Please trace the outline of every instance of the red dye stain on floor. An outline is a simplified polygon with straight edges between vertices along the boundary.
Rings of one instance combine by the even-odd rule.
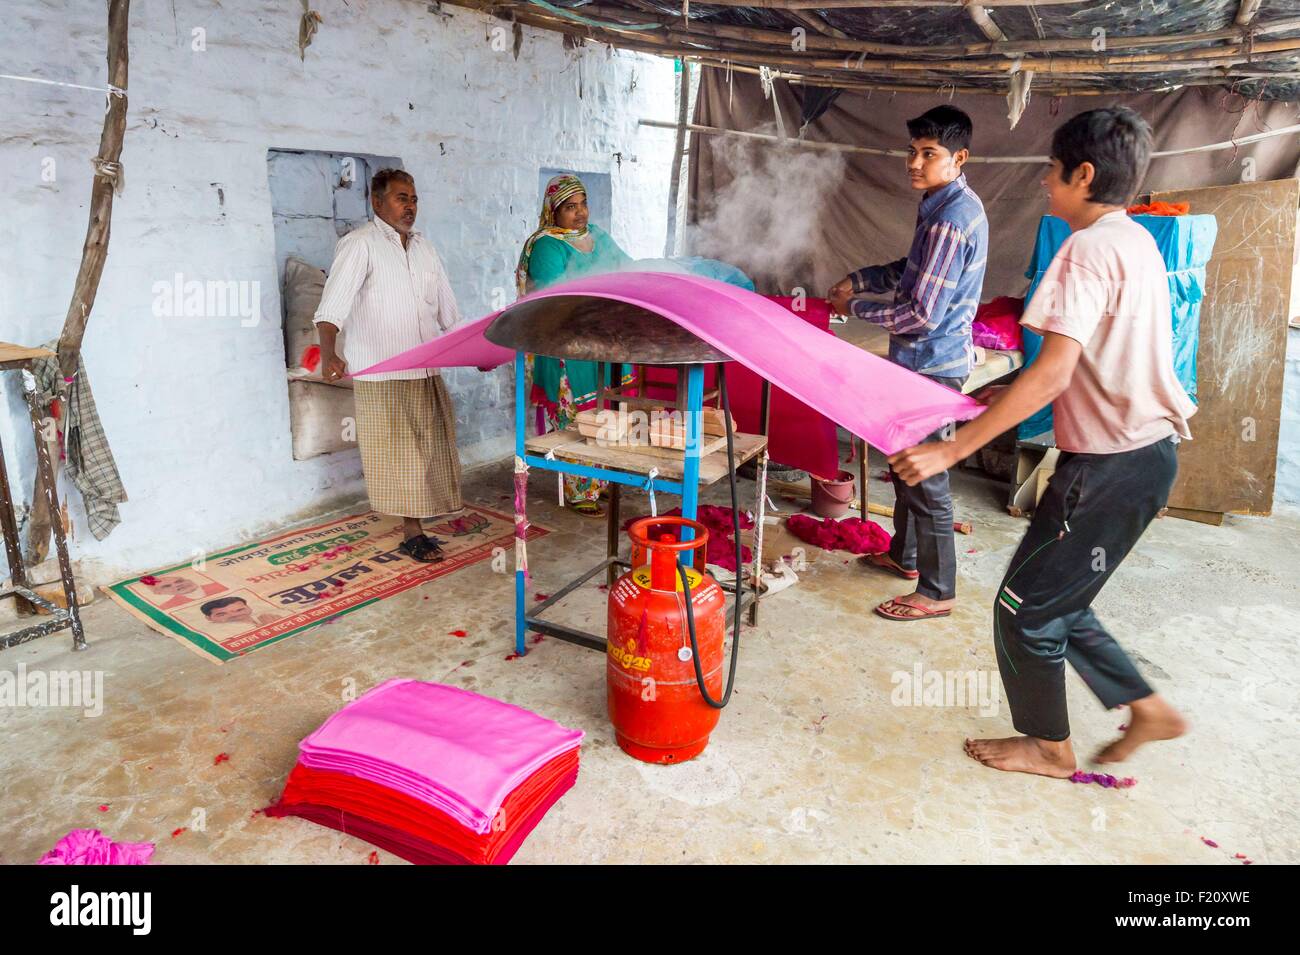
[[[463,630],[454,630],[449,632],[449,634],[458,638],[463,638],[467,636],[467,631]]]
[[[368,864],[375,865],[379,865],[379,859],[378,855],[376,851],[372,851],[368,857]]]
[[[229,761],[230,757],[224,752],[217,755],[214,760],[214,765],[218,765],[224,762]]]
[[[181,827],[176,829],[171,832],[171,838],[175,838],[183,832],[187,831],[187,827]]]
[[[103,812],[107,812],[110,808],[108,804],[103,804],[98,807],[98,811]]]

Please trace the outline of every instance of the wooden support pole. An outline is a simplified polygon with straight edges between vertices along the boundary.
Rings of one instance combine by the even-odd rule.
[[[121,174],[120,159],[125,130],[127,109],[129,0],[109,0],[107,46],[108,82],[111,89],[95,166],[90,203],[89,221],[79,269],[57,349],[63,379],[71,378],[76,372],[82,342],[107,256],[114,192]],[[29,566],[45,560],[53,522],[58,517],[48,509],[54,489],[44,487],[45,471],[38,471],[27,538]]]
[[[681,173],[686,145],[688,109],[689,110],[691,66],[690,61],[679,58],[680,76],[678,111],[678,119],[670,178],[668,205],[668,218],[664,254],[664,258],[670,258],[676,254],[677,234],[677,218]]]

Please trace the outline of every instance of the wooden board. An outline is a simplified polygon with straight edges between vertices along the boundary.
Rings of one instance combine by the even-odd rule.
[[[655,458],[657,467],[657,460],[665,457],[682,461],[684,454],[684,450],[650,445],[641,445],[633,446],[612,444],[604,439],[587,436],[585,440],[590,445],[610,447],[631,453],[643,455]],[[707,440],[702,441],[700,452],[701,456],[705,456],[715,452],[722,451],[725,455],[726,441],[726,436],[710,437],[706,435]]]
[[[1153,200],[1189,203],[1191,213],[1215,215],[1219,232],[1207,272],[1207,290],[1201,313],[1197,371],[1199,410],[1189,422],[1194,440],[1179,445],[1179,476],[1169,500],[1172,516],[1182,511],[1270,514],[1273,500],[1300,185],[1296,178],[1153,194]]]
[[[1024,356],[1022,351],[1002,351],[985,349],[985,362],[973,368],[962,393],[970,394],[1014,372],[1024,365]],[[832,330],[837,337],[883,358],[888,358],[889,333],[879,326],[858,320],[839,326],[832,326]]]
[[[553,431],[541,436],[528,439],[525,450],[532,455],[542,456],[554,449],[559,460],[625,471],[636,474],[647,474],[651,467],[657,468],[661,477],[670,480],[680,480],[684,474],[684,455],[674,458],[649,458],[645,455],[621,449],[590,445],[577,433],[565,431]],[[728,472],[726,449],[700,457],[700,484],[706,486],[725,478]],[[767,437],[737,432],[734,437],[736,467],[754,457],[766,446]]]
[[[39,348],[29,348],[5,342],[0,342],[0,363],[17,362],[27,361],[31,359],[53,357],[54,352]]]

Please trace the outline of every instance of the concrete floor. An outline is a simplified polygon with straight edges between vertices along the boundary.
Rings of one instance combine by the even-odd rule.
[[[1193,721],[1189,737],[1142,750],[1122,771],[1139,784],[1124,791],[989,771],[962,755],[962,737],[1010,733],[1005,703],[985,717],[977,707],[892,705],[895,672],[983,670],[999,688],[989,629],[994,590],[1026,523],[1003,512],[1005,488],[975,473],[955,477],[958,517],[976,522],[974,536],[958,538],[960,607],[946,620],[903,626],[872,617],[871,605],[901,590],[896,579],[864,570],[846,555],[809,549],[799,584],[766,602],[760,627],[743,634],[736,694],[703,756],[673,768],[642,765],[618,751],[605,715],[604,656],[550,638],[511,661],[511,579],[483,562],[221,667],[212,665],[100,597],[84,614],[91,649],[73,655],[66,632],[0,654],[0,666],[104,671],[104,715],[88,719],[78,710],[9,708],[0,712],[0,779],[4,779],[0,862],[32,863],[70,828],[96,827],[118,840],[157,842],[157,863],[365,863],[371,846],[298,819],[268,819],[254,812],[274,799],[295,758],[297,741],[344,703],[343,692],[400,675],[444,682],[502,698],[586,731],[580,778],[515,856],[517,862],[1233,863],[1238,851],[1258,863],[1300,862],[1296,681],[1300,612],[1295,512],[1264,519],[1230,517],[1218,528],[1168,519],[1156,521],[1096,605],[1154,683]],[[551,592],[603,547],[603,524],[556,510],[552,482],[534,480],[530,516],[558,531],[530,548],[537,590]],[[1071,671],[1068,681],[1075,747],[1084,756],[1115,735],[1125,713],[1103,711]],[[603,631],[605,595],[591,582],[551,615]],[[466,499],[500,507],[510,476],[499,468],[468,484]],[[772,533],[766,554],[789,553],[796,541]],[[890,502],[890,487],[872,478],[872,500]]]

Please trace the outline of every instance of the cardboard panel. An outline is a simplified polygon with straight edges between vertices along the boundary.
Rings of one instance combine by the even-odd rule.
[[[1213,256],[1208,264],[1206,298],[1202,308],[1198,360],[1199,411],[1191,421],[1193,440],[1179,445],[1179,477],[1170,499],[1171,508],[1211,512],[1270,514],[1273,500],[1287,333],[1296,245],[1297,209],[1300,204],[1300,181],[1290,179],[1154,193],[1153,199],[1190,203],[1192,213],[1214,214],[1220,227]]]

